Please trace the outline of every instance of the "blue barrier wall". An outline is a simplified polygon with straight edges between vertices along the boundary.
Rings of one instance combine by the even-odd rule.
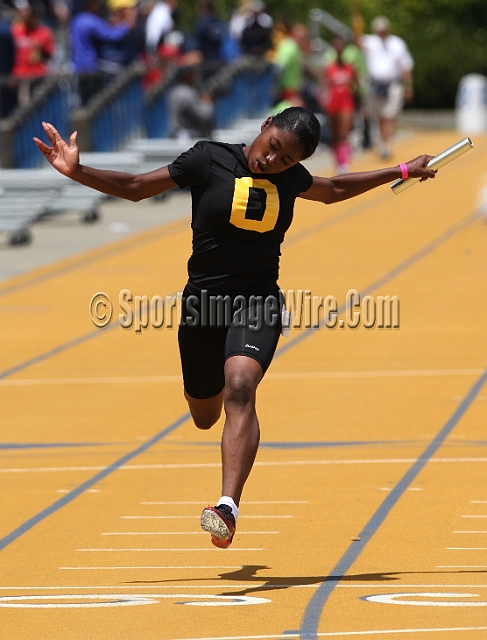
[[[91,135],[92,151],[99,152],[104,152],[118,150],[133,137],[138,134],[143,134],[143,127],[145,108],[141,78],[134,78],[132,82],[126,87],[110,102],[100,109],[100,112],[95,115],[91,122],[92,130]]]
[[[131,81],[96,111],[89,121],[91,150],[98,152],[114,151],[121,148],[132,138],[138,135],[154,138],[166,137],[169,133],[169,118],[167,96],[167,89],[148,103],[142,87],[142,77],[134,77]],[[269,110],[272,104],[274,79],[272,67],[267,66],[263,69],[257,70],[248,69],[235,71],[234,75],[229,75],[228,84],[221,95],[216,98],[214,124],[216,128],[229,128],[239,119],[245,117],[259,117]],[[69,83],[61,79],[49,94],[45,102],[31,111],[13,133],[14,161],[14,168],[31,168],[39,166],[43,160],[32,141],[33,136],[43,136],[41,123],[44,119],[54,124],[64,138],[69,137],[72,129],[71,120],[72,90]]]
[[[215,103],[215,111],[214,124],[216,128],[230,128],[239,118],[250,117],[258,117],[270,110],[273,98],[273,69],[269,66],[263,71],[244,71],[234,76],[231,82],[231,87],[227,94],[218,98]]]
[[[170,132],[169,130],[170,126],[169,109],[167,95],[167,90],[156,97],[147,107],[145,117],[145,131],[148,138],[158,138],[167,137]]]
[[[15,168],[34,168],[40,166],[43,162],[43,157],[33,143],[34,135],[48,142],[42,127],[42,121],[47,121],[53,123],[63,137],[70,137],[70,106],[71,102],[69,88],[63,83],[59,83],[47,98],[46,102],[33,110],[26,119],[16,130],[13,137],[13,159]]]

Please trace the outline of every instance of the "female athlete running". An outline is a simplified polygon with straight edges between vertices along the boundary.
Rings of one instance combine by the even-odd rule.
[[[281,302],[277,283],[281,242],[292,221],[295,198],[299,197],[330,204],[359,195],[404,175],[426,179],[436,175],[425,166],[432,156],[422,155],[401,166],[328,178],[313,176],[299,163],[313,154],[320,140],[320,126],[314,115],[303,107],[291,107],[265,120],[257,137],[250,145],[201,141],[167,166],[143,175],[94,169],[80,164],[75,132],[67,144],[51,124],[43,123],[50,145],[34,137],[35,144],[55,169],[76,181],[106,194],[136,202],[178,186],[191,188],[192,206],[193,251],[188,264],[189,278],[184,292],[182,317],[178,335],[186,399],[196,427],[207,430],[216,423],[224,408],[225,422],[222,437],[222,496],[215,506],[203,509],[200,526],[210,533],[214,545],[226,549],[233,539],[241,494],[257,453],[260,432],[255,406],[256,390],[274,355],[281,328]],[[233,311],[230,317],[216,318],[207,310],[210,296],[223,298]]]

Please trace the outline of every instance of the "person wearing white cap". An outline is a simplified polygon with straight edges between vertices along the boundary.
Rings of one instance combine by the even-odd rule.
[[[359,42],[365,54],[370,85],[369,116],[378,123],[378,150],[383,159],[390,158],[392,151],[392,141],[397,116],[402,109],[405,101],[411,100],[413,96],[412,72],[414,64],[413,58],[405,41],[399,37],[390,33],[390,20],[383,16],[377,16],[372,21],[371,25],[373,34],[363,35]]]

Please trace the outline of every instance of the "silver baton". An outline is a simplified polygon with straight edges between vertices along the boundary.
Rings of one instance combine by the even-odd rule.
[[[474,146],[470,138],[467,137],[442,152],[431,159],[427,165],[428,169],[437,170],[469,150]],[[421,178],[413,178],[415,177],[404,180],[401,178],[391,183],[391,189],[397,195],[417,182],[421,180]]]

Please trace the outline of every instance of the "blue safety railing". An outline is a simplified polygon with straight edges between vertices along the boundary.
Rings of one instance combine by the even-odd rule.
[[[52,77],[34,90],[32,99],[28,106],[19,108],[14,111],[12,117],[7,120],[2,121],[2,141],[1,154],[3,167],[28,168],[35,168],[42,164],[43,158],[36,148],[33,142],[34,135],[47,141],[41,125],[43,120],[55,123],[62,136],[69,136],[70,130],[70,110],[71,100],[69,80],[65,77]]]
[[[154,138],[169,136],[169,114],[167,94],[173,83],[174,74],[166,73],[166,80],[150,92],[144,92],[142,83],[145,67],[138,63],[126,69],[82,109],[72,110],[73,92],[71,84],[66,76],[51,76],[34,92],[33,99],[28,107],[15,110],[10,118],[1,122],[1,164],[3,168],[32,168],[42,164],[42,157],[35,148],[31,138],[44,134],[40,123],[44,120],[52,122],[64,137],[68,137],[73,128],[78,130],[78,145],[82,151],[112,151],[120,149],[132,138],[138,135]],[[240,117],[257,117],[268,111],[272,104],[274,83],[272,66],[263,60],[255,59],[241,59],[226,66],[214,75],[206,88],[214,96],[215,104],[214,127],[219,128],[231,127]]]
[[[147,95],[146,108],[144,121],[145,129],[145,135],[149,138],[160,138],[170,136],[170,120],[168,98],[168,91],[173,84],[174,78],[174,74],[170,73],[168,78],[160,85],[150,89]]]
[[[234,77],[232,83],[232,87],[228,95],[217,99],[215,103],[215,126],[218,128],[227,128],[233,125],[238,118],[247,117],[257,117],[269,110],[272,104],[273,93],[272,90],[272,73],[269,67],[268,69],[260,73],[245,72]]]
[[[137,64],[122,82],[118,82],[119,86],[111,86],[107,88],[108,98],[99,100],[99,106],[95,105],[91,119],[91,151],[100,152],[117,150],[121,148],[136,135],[140,135],[143,130],[144,115],[145,113],[144,94],[142,86],[142,75],[143,69]]]

